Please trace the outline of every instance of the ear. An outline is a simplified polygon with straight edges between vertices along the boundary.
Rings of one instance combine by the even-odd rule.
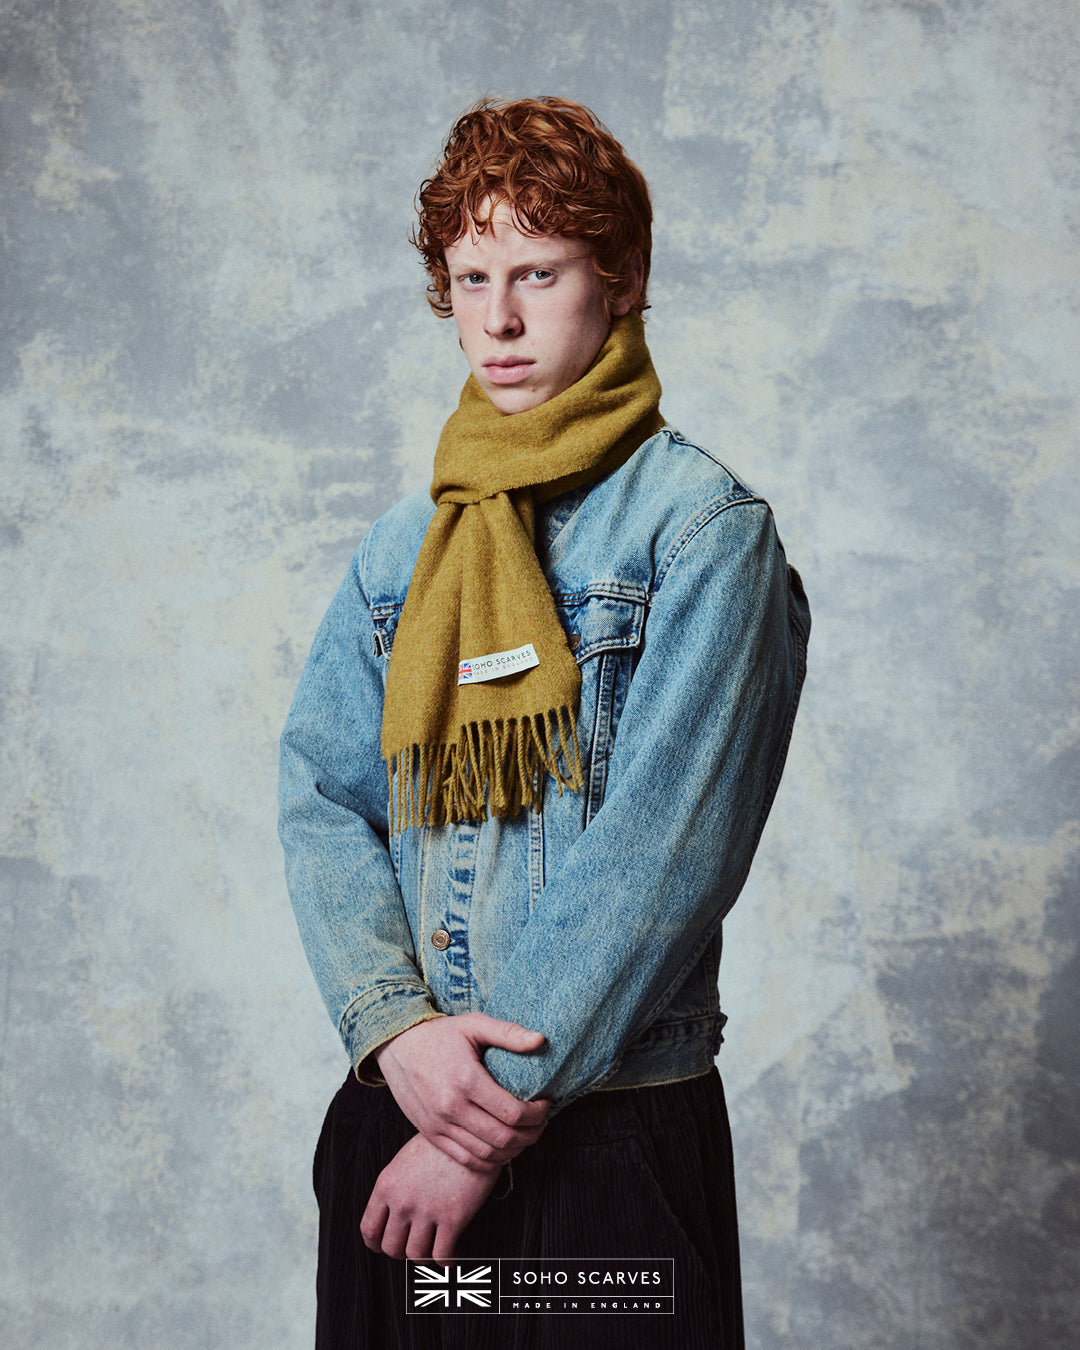
[[[622,296],[609,302],[609,308],[612,319],[626,314],[632,309],[642,290],[644,274],[643,260],[639,249],[633,248],[626,255],[621,270],[623,282]]]

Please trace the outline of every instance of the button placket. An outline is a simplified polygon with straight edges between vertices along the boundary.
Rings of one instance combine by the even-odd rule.
[[[475,860],[479,826],[463,823],[454,827],[448,860],[448,868],[441,887],[441,904],[431,915],[431,920],[438,924],[431,934],[430,943],[442,955],[436,964],[440,967],[439,985],[446,1003],[446,1011],[451,1004],[457,1011],[467,1011],[472,1005],[470,985],[468,939],[470,909],[475,878]]]

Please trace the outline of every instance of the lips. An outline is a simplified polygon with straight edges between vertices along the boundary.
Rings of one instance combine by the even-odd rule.
[[[497,357],[485,361],[483,367],[486,376],[491,383],[501,385],[511,385],[519,382],[529,375],[536,363],[532,360],[515,356]]]

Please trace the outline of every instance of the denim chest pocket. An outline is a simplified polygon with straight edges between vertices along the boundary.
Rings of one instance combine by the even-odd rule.
[[[556,606],[570,646],[579,664],[582,681],[578,734],[585,776],[585,822],[587,826],[603,802],[611,753],[642,641],[646,611],[646,593],[639,588],[616,583],[597,583],[580,592],[555,595]]]

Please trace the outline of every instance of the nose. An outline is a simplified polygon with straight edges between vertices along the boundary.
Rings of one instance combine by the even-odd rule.
[[[484,318],[484,331],[491,338],[512,338],[520,335],[523,330],[523,321],[514,300],[513,290],[509,287],[500,287],[492,286],[489,293]]]

